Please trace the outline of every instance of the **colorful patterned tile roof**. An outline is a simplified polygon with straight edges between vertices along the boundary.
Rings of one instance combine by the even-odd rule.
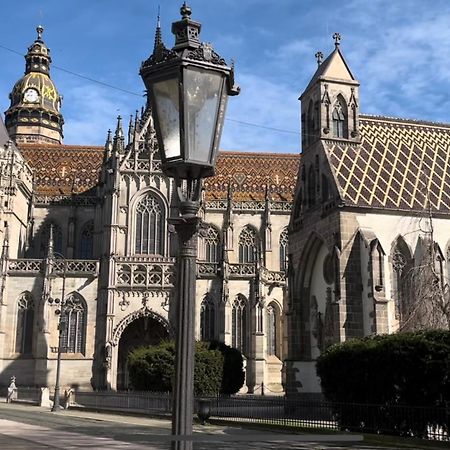
[[[300,155],[286,154],[232,152],[220,152],[217,164],[216,175],[205,182],[207,200],[226,199],[229,183],[233,186],[234,197],[235,201],[256,200],[261,200],[265,198],[266,184],[270,187],[271,197],[275,200],[292,201],[300,158]],[[25,158],[33,169],[35,180],[35,189],[39,195],[55,196],[86,193],[97,184],[103,158],[104,147],[96,146],[51,145],[33,144],[21,144],[20,149]]]
[[[223,199],[227,198],[228,187],[231,183],[234,201],[257,200],[264,200],[267,185],[269,187],[270,197],[276,201],[292,201],[295,188],[300,159],[300,154],[259,153],[239,152],[221,152],[217,162],[215,176],[205,180],[206,200]]]
[[[24,157],[32,168],[34,175],[35,189],[39,195],[50,196],[55,196],[75,194],[81,194],[87,192],[97,184],[103,157],[104,148],[97,146],[49,145],[35,144],[20,144],[20,150]]]
[[[327,141],[325,146],[342,198],[347,205],[405,210],[422,210],[427,207],[428,197],[433,209],[444,212],[450,212],[450,125],[371,116],[360,116],[360,124],[362,139],[361,145],[352,145],[340,144],[335,141]]]

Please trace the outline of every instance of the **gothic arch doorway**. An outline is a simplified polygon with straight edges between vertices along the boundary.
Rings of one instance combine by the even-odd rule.
[[[136,348],[143,346],[156,345],[165,339],[169,339],[169,334],[167,324],[158,317],[150,315],[145,315],[137,318],[129,323],[124,329],[120,337],[118,345],[117,376],[117,390],[125,390],[131,387],[128,373],[127,362],[128,354]]]

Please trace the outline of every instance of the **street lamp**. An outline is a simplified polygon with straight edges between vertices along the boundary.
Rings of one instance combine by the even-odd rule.
[[[47,257],[47,277],[49,280],[57,277],[56,273],[58,269],[57,266],[57,259],[61,260],[63,266],[62,269],[62,284],[61,299],[48,297],[48,304],[56,308],[54,312],[59,317],[58,322],[58,333],[57,360],[56,376],[53,406],[51,412],[58,412],[60,409],[60,377],[61,359],[62,349],[63,351],[62,340],[63,334],[67,327],[67,320],[65,308],[66,304],[65,293],[66,275],[67,261],[62,254],[54,251],[53,246],[53,225],[50,226],[48,254]]]
[[[202,179],[214,175],[215,166],[228,96],[238,94],[239,90],[234,84],[234,70],[212,48],[210,44],[199,42],[201,24],[191,19],[191,8],[184,3],[180,10],[182,19],[172,24],[172,32],[175,36],[175,46],[169,50],[163,44],[158,23],[154,52],[142,65],[140,72],[148,91],[156,131],[163,171],[166,175],[175,179],[179,201],[179,217],[170,219],[169,223],[174,226],[178,236],[179,246],[177,285],[175,383],[173,397],[172,432],[177,437],[172,443],[172,450],[192,450],[193,383],[195,331],[195,296],[197,245],[198,231],[201,220],[197,215],[199,210]]]

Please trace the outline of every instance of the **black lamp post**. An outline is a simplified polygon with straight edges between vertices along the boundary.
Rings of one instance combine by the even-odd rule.
[[[210,44],[199,42],[201,24],[190,19],[191,11],[185,2],[181,8],[182,20],[172,23],[172,32],[175,36],[175,46],[169,50],[163,44],[158,23],[153,55],[142,63],[140,72],[149,94],[162,164],[162,169],[166,175],[175,179],[179,201],[179,217],[170,220],[178,235],[179,245],[176,316],[176,341],[175,383],[173,397],[172,434],[176,437],[172,442],[172,450],[192,450],[193,382],[194,364],[196,267],[198,230],[201,220],[197,215],[200,205],[202,178],[214,176],[215,166],[228,96],[238,94],[239,90],[234,84],[234,71],[212,48]]]
[[[66,269],[67,265],[66,259],[60,254],[56,252],[52,252],[51,258],[54,260],[52,262],[53,270],[57,271],[55,266],[57,259],[60,259],[63,265],[62,278],[62,284],[61,299],[50,297],[48,301],[51,306],[55,306],[56,308],[54,312],[58,317],[58,337],[57,356],[56,379],[55,383],[54,400],[51,412],[60,412],[60,381],[61,359],[63,349],[62,342],[63,333],[67,328],[67,318],[65,312],[66,301],[65,296]],[[56,277],[55,275],[51,274],[50,276]]]

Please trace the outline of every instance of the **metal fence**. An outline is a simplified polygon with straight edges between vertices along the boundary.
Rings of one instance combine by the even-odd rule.
[[[19,386],[16,391],[16,394],[14,399],[12,400],[17,400],[23,402],[27,402],[32,403],[39,404],[41,399],[41,388],[37,387],[25,387]]]
[[[337,403],[318,400],[272,396],[249,397],[243,396],[232,396],[230,397],[215,397],[196,399],[194,410],[197,412],[201,410],[205,417],[224,420],[237,420],[241,422],[323,429],[399,435],[444,441],[450,441],[449,430],[450,407],[416,407],[396,405],[376,405],[345,403]],[[105,392],[76,392],[75,401],[77,406],[109,410],[126,410],[157,415],[168,415],[171,411],[171,398],[169,394],[145,392]]]

